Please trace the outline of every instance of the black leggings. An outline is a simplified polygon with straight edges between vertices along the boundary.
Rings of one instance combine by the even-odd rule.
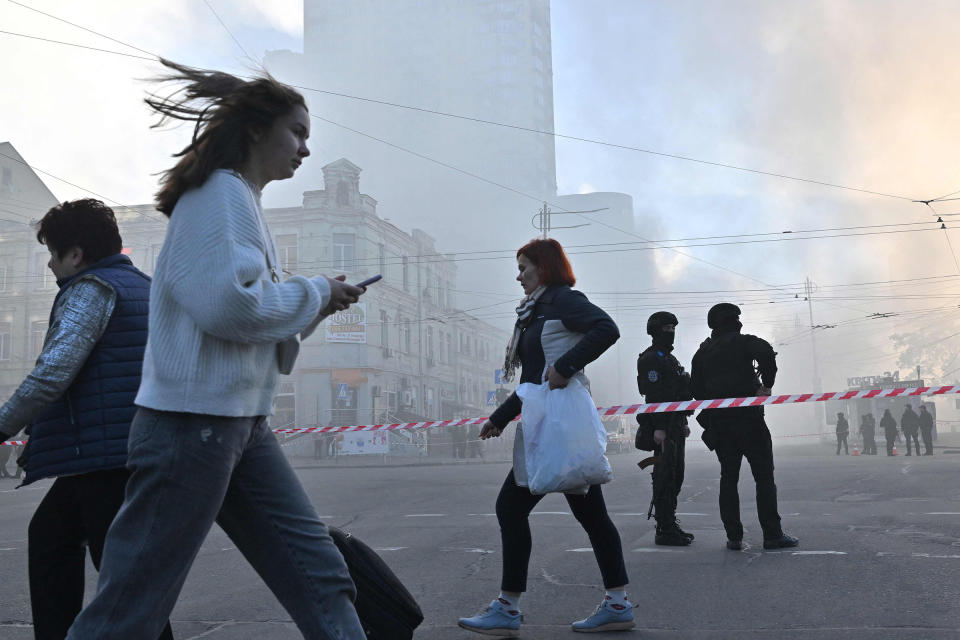
[[[528,515],[544,496],[532,494],[526,487],[517,487],[512,468],[505,480],[497,499],[496,511],[501,531],[503,551],[503,569],[501,589],[510,592],[526,592],[527,575],[532,543]],[[628,583],[619,534],[607,512],[600,485],[592,485],[586,495],[564,495],[575,517],[588,534],[606,589],[622,586]]]

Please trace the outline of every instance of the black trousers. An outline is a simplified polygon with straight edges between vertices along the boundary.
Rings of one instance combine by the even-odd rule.
[[[862,433],[863,440],[864,452],[862,453],[869,455],[877,455],[876,442],[874,434],[869,432]]]
[[[528,567],[532,546],[532,540],[528,515],[544,496],[532,494],[527,488],[517,486],[512,468],[503,484],[496,503],[496,511],[501,531],[503,551],[503,569],[501,590],[515,592],[526,592]],[[607,512],[600,485],[593,485],[586,495],[564,495],[575,517],[588,534],[606,589],[625,585],[629,582],[626,571],[619,534]]]
[[[675,521],[679,494],[683,484],[685,468],[685,438],[679,435],[679,429],[669,430],[663,445],[655,448],[653,454],[661,456],[661,460],[654,468],[652,475],[654,513],[658,526],[663,526],[671,524]]]
[[[933,446],[932,429],[921,429],[921,433],[924,445],[926,455],[933,455]],[[919,444],[918,446],[918,454],[919,452]]]
[[[911,439],[915,443],[916,455],[921,455],[919,439],[918,436],[918,431],[913,431],[909,433],[904,432],[904,438],[906,445],[907,452],[906,455],[911,455]]]
[[[842,443],[845,453],[849,453],[847,445],[847,433],[837,433],[837,450],[836,454],[839,455]]]
[[[887,452],[888,457],[893,455],[893,451],[895,440],[896,435],[885,435]]]
[[[128,472],[123,468],[58,478],[41,501],[29,524],[28,535],[28,570],[34,631],[36,640],[63,640],[74,619],[82,609],[85,583],[85,556],[88,548],[94,566],[99,569],[106,533],[123,501]],[[173,640],[169,622],[160,637],[164,640]]]
[[[747,459],[756,484],[756,501],[759,521],[765,538],[775,538],[782,534],[777,504],[777,491],[774,479],[774,467],[771,435],[762,417],[752,417],[739,421],[716,421],[718,440],[715,451],[721,466],[719,505],[721,517],[728,539],[739,540],[743,538],[743,528],[740,516],[738,484],[743,457]]]

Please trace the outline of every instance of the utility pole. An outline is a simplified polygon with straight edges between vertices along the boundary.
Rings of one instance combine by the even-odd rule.
[[[816,341],[816,332],[814,320],[812,300],[813,286],[812,280],[808,277],[805,280],[805,296],[808,303],[809,319],[811,330],[811,349],[813,365],[813,391],[817,393],[822,392],[822,386],[819,371],[818,359]],[[815,413],[818,424],[818,429],[823,435],[825,426],[825,421],[822,414],[820,403],[814,403],[815,409]]]
[[[549,207],[545,201],[542,207],[531,217],[531,225],[540,232],[543,239],[547,239],[553,227],[551,219],[552,215],[582,214],[593,213],[608,210],[610,207],[605,207],[591,210],[577,211],[567,211],[553,212]],[[581,224],[555,227],[559,229],[569,229],[589,226],[590,222]]]

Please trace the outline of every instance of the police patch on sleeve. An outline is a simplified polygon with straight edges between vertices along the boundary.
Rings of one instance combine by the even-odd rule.
[[[657,382],[659,377],[657,371],[655,370],[650,370],[647,375],[649,381],[653,383],[653,382]]]

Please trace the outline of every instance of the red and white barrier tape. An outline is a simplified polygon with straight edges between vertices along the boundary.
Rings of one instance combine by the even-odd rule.
[[[759,396],[750,397],[624,405],[596,408],[602,417],[640,413],[657,413],[713,409],[720,409],[844,400],[935,395],[960,394],[960,384],[947,386],[882,389],[806,394]],[[463,419],[371,425],[335,426],[273,429],[275,433],[287,435],[307,433],[362,431],[387,431],[459,426],[485,423],[487,416]],[[5,445],[25,444],[25,441],[7,441],[0,444]]]
[[[628,415],[639,413],[655,413],[759,406],[860,399],[953,394],[960,394],[960,385],[924,387],[835,392],[812,394],[778,395],[751,397],[625,405],[597,408],[601,416]],[[454,420],[370,425],[293,428],[275,429],[273,432],[285,435],[316,432],[378,431],[385,430],[420,429],[424,428],[458,426],[484,423],[488,417],[479,417]]]

